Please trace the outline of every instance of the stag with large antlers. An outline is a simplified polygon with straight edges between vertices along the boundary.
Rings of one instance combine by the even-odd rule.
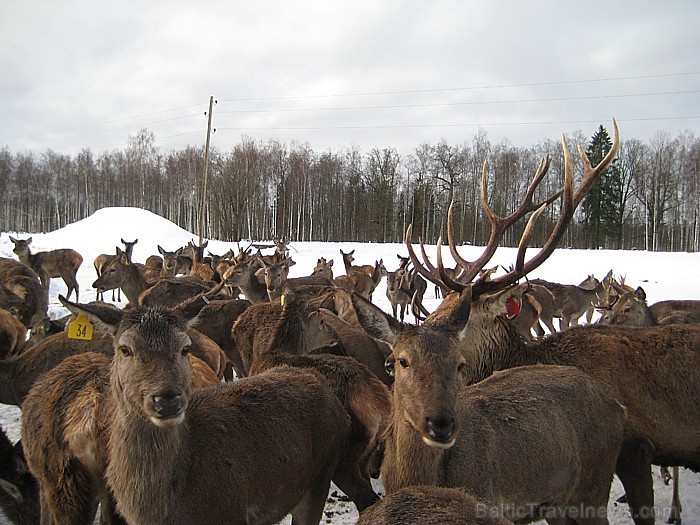
[[[448,239],[451,253],[462,269],[461,274],[453,280],[445,273],[438,242],[437,266],[433,266],[425,255],[422,265],[411,245],[411,228],[407,230],[406,241],[412,261],[421,274],[435,284],[448,286],[453,291],[419,328],[401,324],[372,306],[360,301],[354,301],[358,316],[364,327],[374,336],[391,343],[394,359],[405,352],[411,354],[429,352],[436,334],[449,339],[448,349],[461,353],[466,362],[466,382],[478,382],[499,370],[536,363],[575,366],[586,372],[612,397],[627,408],[628,416],[623,443],[617,460],[616,471],[625,488],[634,521],[638,525],[654,524],[653,491],[650,464],[681,465],[700,471],[700,453],[696,440],[686,438],[700,434],[700,411],[696,401],[700,396],[700,327],[692,325],[636,329],[612,327],[581,327],[554,334],[539,342],[528,345],[507,322],[491,322],[484,335],[470,323],[471,306],[488,299],[489,294],[503,292],[520,278],[540,266],[553,252],[576,208],[604,169],[612,162],[619,148],[618,129],[614,122],[614,141],[611,149],[599,164],[593,167],[580,146],[584,174],[580,186],[574,191],[572,163],[564,140],[565,188],[539,205],[533,202],[534,191],[549,167],[549,159],[543,160],[519,208],[507,217],[498,217],[489,206],[486,188],[486,164],[482,181],[482,203],[491,226],[491,238],[482,255],[474,261],[467,261],[459,255],[455,246],[451,210],[448,222]],[[532,213],[521,239],[514,268],[503,276],[488,279],[481,277],[472,282],[493,255],[506,230],[528,213]],[[563,195],[561,214],[547,241],[535,256],[526,261],[525,254],[537,215],[559,195]],[[501,338],[501,345],[493,344],[496,337]],[[480,346],[473,346],[473,340],[480,340]],[[677,381],[669,382],[667,377],[676,377]],[[665,392],[664,396],[657,395],[660,388]]]

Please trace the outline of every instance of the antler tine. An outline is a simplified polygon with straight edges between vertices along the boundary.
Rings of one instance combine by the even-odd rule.
[[[597,166],[592,167],[588,157],[580,144],[578,146],[579,154],[583,162],[584,172],[584,177],[574,196],[574,208],[576,208],[589,191],[598,178],[601,172],[605,170],[610,165],[617,155],[620,147],[618,126],[616,121],[613,117],[613,128],[614,134],[613,143],[610,150]]]
[[[441,279],[445,286],[455,291],[462,291],[467,285],[454,280],[449,276],[445,270],[444,265],[442,259],[442,238],[439,236],[437,244],[437,261],[439,274]]]
[[[564,158],[564,173],[565,177],[562,206],[559,218],[550,236],[543,246],[533,258],[525,263],[525,255],[534,226],[535,221],[546,207],[546,203],[541,205],[530,218],[520,241],[516,261],[515,267],[512,271],[505,275],[489,281],[478,280],[474,285],[472,292],[473,297],[486,293],[490,293],[504,288],[516,282],[519,278],[540,266],[552,253],[563,236],[577,206],[595,182],[600,174],[614,159],[619,149],[619,133],[616,122],[613,118],[614,138],[612,149],[594,168],[580,146],[579,150],[584,164],[584,179],[577,191],[574,193],[574,179],[573,168],[568,147],[565,136],[562,136],[562,146]]]
[[[433,275],[438,275],[437,269],[433,266],[428,257],[423,243],[421,237],[418,238],[419,245],[421,252],[422,257],[426,267]]]
[[[446,286],[436,275],[433,274],[424,267],[420,262],[413,248],[411,240],[412,236],[412,224],[409,224],[406,233],[405,242],[411,261],[418,272],[425,278],[437,286]]]
[[[487,177],[488,164],[485,160],[482,172],[482,188],[481,193],[482,207],[491,225],[491,234],[486,247],[478,259],[472,262],[466,260],[459,255],[455,247],[452,222],[452,204],[448,212],[448,241],[451,253],[462,269],[459,279],[462,282],[470,282],[476,277],[485,264],[492,258],[505,231],[527,214],[551,203],[561,195],[561,189],[541,203],[533,203],[534,193],[549,169],[552,157],[548,156],[541,160],[534,176],[519,207],[510,214],[504,217],[498,216],[488,203]]]

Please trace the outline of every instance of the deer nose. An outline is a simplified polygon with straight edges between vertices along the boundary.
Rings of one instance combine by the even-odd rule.
[[[444,417],[440,417],[435,419],[426,418],[426,425],[430,438],[435,441],[441,443],[447,443],[453,439],[455,428],[455,422],[454,418]]]
[[[154,411],[161,417],[170,417],[178,415],[181,411],[183,407],[183,400],[181,395],[171,395],[163,396],[155,395],[152,399],[152,406]]]

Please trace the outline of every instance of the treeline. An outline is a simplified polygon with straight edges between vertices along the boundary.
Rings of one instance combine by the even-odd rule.
[[[245,137],[227,151],[213,149],[210,154],[203,237],[231,241],[285,236],[297,241],[402,242],[407,226],[412,223],[415,237],[434,244],[445,231],[447,208],[453,199],[456,207],[456,235],[463,243],[485,245],[491,229],[481,210],[481,173],[486,160],[490,205],[502,216],[517,208],[543,156],[552,155],[551,168],[536,196],[539,200],[561,188],[563,177],[563,156],[560,142],[545,140],[529,148],[513,147],[507,140],[493,145],[485,134],[479,132],[462,144],[421,144],[411,155],[401,156],[393,148],[375,148],[365,153],[355,146],[339,151],[316,152],[307,144],[256,141]],[[195,233],[199,233],[199,207],[204,161],[203,146],[162,153],[156,146],[153,134],[144,129],[130,139],[127,148],[96,154],[86,148],[74,157],[48,150],[43,153],[20,153],[0,148],[0,204],[3,231],[48,232],[86,217],[99,208],[115,206],[130,206],[148,209]],[[639,249],[662,251],[696,251],[700,248],[699,199],[700,140],[689,132],[673,137],[661,131],[647,144],[635,139],[623,140],[618,158],[597,189],[580,208],[562,244],[577,248]],[[578,178],[583,170],[574,146],[581,144],[594,162],[610,148],[610,137],[602,125],[593,137],[567,137]],[[541,216],[532,245],[542,244],[559,212],[556,205]],[[523,226],[509,233],[503,244],[516,246]]]

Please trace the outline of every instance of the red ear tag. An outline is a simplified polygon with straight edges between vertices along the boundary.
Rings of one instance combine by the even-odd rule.
[[[521,307],[518,301],[516,301],[512,296],[507,299],[506,304],[506,308],[507,316],[511,318],[516,316],[521,312]]]

